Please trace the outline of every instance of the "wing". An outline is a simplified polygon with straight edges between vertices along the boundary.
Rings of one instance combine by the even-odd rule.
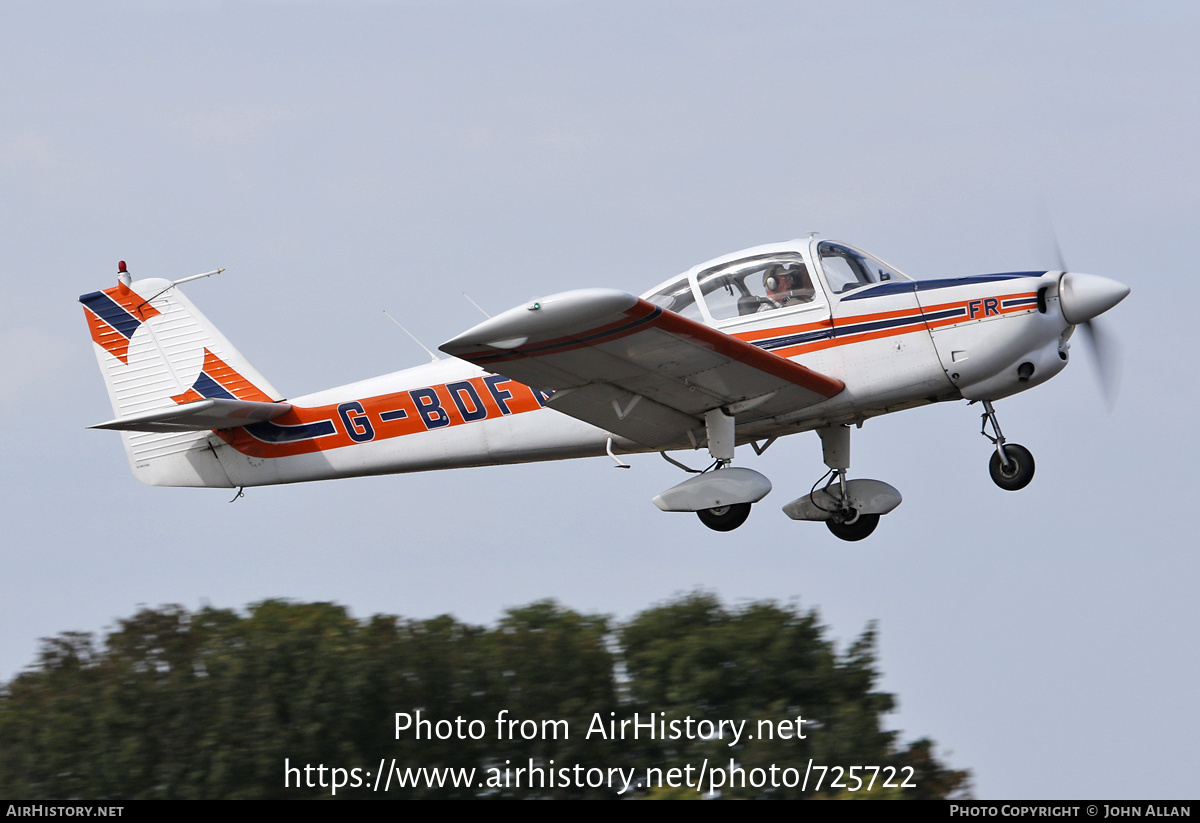
[[[844,383],[619,290],[590,289],[560,293],[498,315],[443,344],[440,350],[530,386],[554,392],[547,406],[645,446],[660,447],[686,440],[688,433],[703,427],[704,413],[718,407],[736,416],[739,424],[767,419],[814,404],[840,393]]]

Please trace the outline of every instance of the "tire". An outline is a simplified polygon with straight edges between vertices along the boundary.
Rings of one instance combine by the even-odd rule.
[[[742,525],[748,517],[751,509],[751,503],[740,503],[697,511],[696,513],[702,523],[712,530],[724,532],[732,531]]]
[[[992,479],[996,485],[1005,490],[1012,491],[1017,491],[1027,486],[1033,478],[1035,470],[1035,463],[1032,455],[1025,447],[1015,444],[1006,443],[1003,448],[1010,462],[1008,467],[1003,466],[998,451],[992,454],[989,464],[989,471]]]
[[[872,534],[879,522],[880,514],[861,514],[852,523],[839,523],[833,520],[825,521],[830,532],[840,539],[846,541],[854,542],[862,540]]]

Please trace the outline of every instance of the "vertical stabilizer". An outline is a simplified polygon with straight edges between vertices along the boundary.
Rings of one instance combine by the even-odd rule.
[[[279,400],[281,395],[169,280],[152,278],[129,282],[122,266],[123,277],[116,287],[80,296],[114,412],[118,418],[211,398],[237,399],[267,402]],[[151,485],[232,487],[213,452],[209,432],[125,432],[121,432],[133,472],[138,479]]]

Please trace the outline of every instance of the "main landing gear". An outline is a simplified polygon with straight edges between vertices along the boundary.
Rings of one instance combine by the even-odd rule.
[[[881,516],[877,514],[860,514],[855,509],[850,509],[854,519],[846,520],[840,520],[832,518],[826,521],[826,525],[830,532],[840,539],[846,541],[855,542],[866,538],[876,529]]]
[[[731,531],[742,525],[750,515],[751,503],[740,503],[700,510],[696,513],[703,524],[713,530],[723,532]]]
[[[829,468],[828,481],[824,487],[786,505],[783,510],[790,518],[798,520],[824,521],[830,532],[840,539],[847,541],[862,541],[875,530],[882,515],[892,511],[903,499],[895,488],[881,481],[869,479],[848,480],[850,433],[849,426],[835,425],[817,429],[822,441],[824,461]]]
[[[996,448],[989,461],[989,472],[994,483],[1004,490],[1017,491],[1026,487],[1034,476],[1035,464],[1032,454],[1023,446],[1013,443],[1008,443],[1002,433],[991,402],[983,400],[984,412],[982,416],[981,434],[991,441]],[[988,434],[987,430],[989,423],[995,435]]]
[[[862,513],[850,498],[847,477],[849,462],[850,429],[847,425],[819,429],[825,461],[833,473],[825,490],[828,496],[830,487],[836,489],[837,505],[830,512],[829,518],[825,522],[828,529],[838,538],[847,541],[859,541],[870,535],[879,523],[879,515]]]
[[[718,408],[706,413],[705,418],[708,448],[714,462],[711,468],[702,472],[688,468],[664,455],[672,463],[698,475],[671,488],[654,498],[655,505],[663,511],[695,512],[704,525],[716,531],[729,532],[742,525],[748,517],[753,503],[758,502],[771,491],[771,483],[764,475],[751,469],[731,467],[735,443],[735,424],[733,416]]]
[[[716,531],[731,531],[741,526],[748,518],[752,505],[771,491],[771,483],[764,475],[749,469],[732,467],[735,431],[733,413],[737,408],[711,410],[705,415],[707,447],[715,463],[703,472],[686,467],[662,453],[664,458],[681,468],[697,475],[658,495],[653,501],[662,511],[695,512],[705,526]],[[887,483],[870,479],[849,480],[850,427],[839,424],[817,429],[822,441],[824,461],[830,470],[825,486],[783,507],[784,513],[794,520],[823,521],[834,536],[847,541],[862,541],[876,529],[881,516],[897,507],[902,500],[898,491]]]

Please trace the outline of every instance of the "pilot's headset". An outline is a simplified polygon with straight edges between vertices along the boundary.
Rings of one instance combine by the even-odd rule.
[[[769,294],[775,294],[780,292],[784,277],[790,280],[795,276],[792,272],[787,271],[783,264],[778,264],[770,268],[764,273],[763,284]]]

